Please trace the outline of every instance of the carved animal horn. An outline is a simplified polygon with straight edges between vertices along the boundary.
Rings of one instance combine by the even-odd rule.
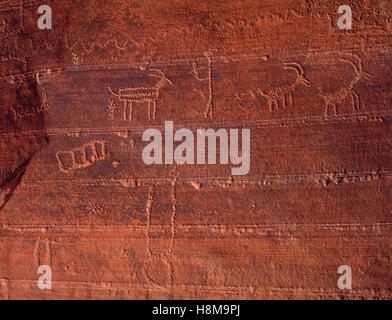
[[[156,77],[166,82],[167,82],[172,85],[173,84],[171,80],[167,78],[163,72],[161,70],[157,69],[150,69],[148,70],[154,71],[158,73],[158,75],[151,74],[150,76],[152,77]]]
[[[289,63],[284,63],[284,68],[287,69],[293,69],[301,76],[305,75],[304,74],[304,71],[302,66],[300,64],[293,62]]]
[[[108,89],[112,94],[118,97],[119,96],[121,95],[119,93],[115,93],[109,85]]]

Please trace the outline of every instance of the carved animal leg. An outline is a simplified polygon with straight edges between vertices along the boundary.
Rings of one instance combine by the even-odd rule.
[[[267,100],[268,108],[269,106],[269,111],[272,112],[273,110],[273,106],[272,101]]]
[[[286,108],[288,105],[287,97],[285,93],[282,93],[277,97],[278,105],[280,101],[280,103],[283,108]]]
[[[273,100],[269,97],[265,95],[261,95],[266,99],[269,110],[271,113],[273,110]]]
[[[157,109],[157,101],[153,101],[153,119],[157,118],[156,117]]]
[[[128,114],[128,120],[131,121],[132,121],[133,117],[133,101],[129,101],[128,104],[129,111]]]
[[[279,95],[276,95],[273,99],[273,103],[275,107],[275,109],[279,109],[284,106],[284,101],[283,96]]]
[[[156,117],[156,110],[157,102],[155,101],[151,101],[147,102],[149,103],[149,111],[148,113],[149,119],[155,119]]]
[[[126,120],[127,120],[127,103],[125,100],[123,103],[123,119]]]
[[[278,106],[279,107],[281,106],[282,108],[286,108],[286,101],[285,96],[284,94],[280,94],[276,99]]]
[[[213,114],[212,105],[209,103],[207,108],[204,114],[205,117],[207,118],[211,118],[211,119],[213,118]]]
[[[360,109],[360,100],[358,94],[353,90],[352,92],[353,106],[354,111],[359,111]]]
[[[324,115],[327,116],[328,116],[328,106],[327,104],[325,110]]]
[[[129,120],[128,113],[128,104],[129,102],[125,100],[124,103],[123,112],[123,116],[124,120]]]
[[[285,94],[284,95],[284,105],[287,106],[293,106],[293,99],[292,94],[293,93],[289,92]]]
[[[329,116],[329,108],[332,107],[334,114],[334,116],[337,116],[337,108],[336,104],[331,103],[327,103],[326,106],[325,112],[325,116]]]
[[[259,88],[257,91],[258,94],[264,98],[265,98],[266,101],[269,108],[269,111],[272,112],[273,110],[273,99],[268,95],[261,90]]]
[[[279,109],[279,99],[280,98],[276,97],[272,99],[272,105],[275,106],[275,109]],[[272,109],[274,109],[273,107]]]

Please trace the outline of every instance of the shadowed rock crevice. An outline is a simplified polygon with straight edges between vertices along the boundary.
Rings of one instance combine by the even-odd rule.
[[[0,121],[0,211],[11,198],[33,156],[47,144],[49,140],[46,132],[44,114],[46,107],[46,95],[33,76],[25,76],[21,75],[14,83],[7,83],[0,88],[1,96],[0,94],[1,113],[3,116]]]
[[[18,168],[13,172],[13,176],[0,186],[0,210],[2,209],[11,198],[15,190],[19,184],[25,172],[27,167],[30,162],[31,158],[29,158]]]

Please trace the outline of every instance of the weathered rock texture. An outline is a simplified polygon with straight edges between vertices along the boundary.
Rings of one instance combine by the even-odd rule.
[[[388,0],[324,1],[318,0],[216,1],[206,0],[128,1],[124,0],[14,1],[0,2],[0,297],[4,299],[114,298],[119,299],[191,298],[264,299],[333,299],[392,298],[392,103],[392,3]],[[229,166],[218,165],[148,166],[142,162],[142,132],[148,128],[162,129],[166,120],[173,120],[176,128],[251,128],[251,170],[247,176],[232,177]],[[148,88],[156,93],[155,101],[123,101],[118,94],[132,88]],[[353,10],[353,31],[341,31],[336,27],[338,6],[349,3]],[[348,264],[353,270],[353,289],[342,291],[337,288],[337,267]],[[38,265],[49,264],[53,272],[53,290],[41,290],[37,288]],[[49,4],[53,11],[53,30],[37,29],[38,5]]]

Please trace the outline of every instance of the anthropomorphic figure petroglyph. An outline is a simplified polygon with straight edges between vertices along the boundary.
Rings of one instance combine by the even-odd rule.
[[[204,55],[206,57],[207,61],[207,73],[205,77],[202,77],[198,68],[198,67],[197,63],[193,62],[192,65],[192,73],[195,77],[198,80],[204,82],[202,81],[207,81],[208,83],[208,98],[206,110],[203,115],[207,118],[213,118],[213,99],[212,78],[212,54],[209,52],[205,52]]]

